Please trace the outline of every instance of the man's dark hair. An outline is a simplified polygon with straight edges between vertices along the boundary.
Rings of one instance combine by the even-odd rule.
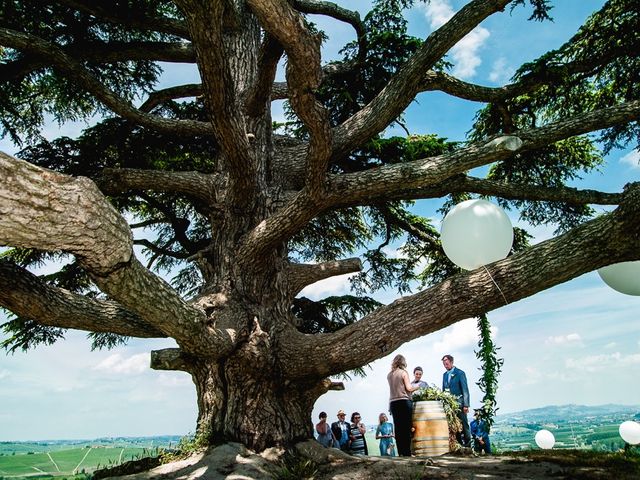
[[[444,361],[446,359],[453,363],[454,361],[454,357],[448,354],[442,357],[441,361]]]
[[[422,367],[418,366],[414,368],[413,372],[415,375],[416,370],[417,371],[423,372],[423,371]]]

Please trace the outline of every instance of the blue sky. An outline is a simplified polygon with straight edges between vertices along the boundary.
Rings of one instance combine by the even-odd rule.
[[[65,342],[10,356],[0,355],[0,440],[16,440],[131,435],[184,434],[194,430],[196,414],[195,389],[187,373],[158,372],[148,369],[150,350],[172,345],[170,341],[133,340],[128,346],[108,351],[91,352],[83,332],[70,332]],[[489,313],[504,365],[497,399],[503,413],[552,404],[576,403],[593,405],[607,403],[640,404],[640,360],[639,297],[626,296],[608,288],[594,272]],[[557,0],[553,14],[555,22],[526,22],[530,10],[521,8],[491,17],[452,50],[453,73],[468,81],[489,85],[503,84],[521,63],[565,42],[589,14],[605,2],[598,0]],[[373,363],[367,377],[347,382],[344,392],[329,392],[318,400],[313,416],[324,409],[332,420],[337,410],[360,411],[367,423],[375,423],[378,413],[386,411],[388,390],[386,377],[393,354],[404,353],[411,367],[422,365],[427,382],[439,384],[443,370],[439,359],[447,352],[455,356],[457,366],[466,371],[471,387],[472,407],[478,404],[482,395],[474,385],[480,374],[474,352],[478,339],[473,318],[403,345],[398,351]],[[408,127],[415,134],[436,133],[452,140],[463,140],[471,125],[477,105],[433,93],[421,94],[405,113]],[[625,183],[640,180],[638,152],[628,150],[612,152],[602,173],[591,173],[575,186],[618,192]],[[448,0],[436,0],[417,6],[408,14],[412,34],[422,37],[467,2]],[[324,281],[306,288],[304,294],[314,299],[347,291],[348,275]],[[351,28],[319,20],[320,27],[342,39],[325,45],[325,58],[333,56],[345,40],[354,37]],[[168,85],[194,81],[194,70],[171,68],[162,82]],[[45,132],[50,138],[59,134],[76,135],[79,125],[62,126],[48,125]],[[418,202],[417,211],[438,221],[434,202]],[[539,242],[552,236],[552,228],[541,227],[530,230]],[[398,297],[394,291],[380,293],[379,299],[387,303]],[[13,153],[16,149],[6,141],[0,141],[0,149]],[[274,119],[281,115],[280,107],[274,105]],[[357,2],[361,13],[370,2]],[[510,213],[513,224],[519,224],[517,217]],[[390,246],[392,254],[400,245]],[[390,128],[389,134],[402,134]]]

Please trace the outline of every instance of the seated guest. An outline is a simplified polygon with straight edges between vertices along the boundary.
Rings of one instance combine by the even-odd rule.
[[[483,410],[481,409],[474,409],[474,419],[470,425],[470,430],[474,445],[474,451],[479,453],[483,452],[486,454],[491,454],[491,448],[488,430],[486,422],[481,417]]]

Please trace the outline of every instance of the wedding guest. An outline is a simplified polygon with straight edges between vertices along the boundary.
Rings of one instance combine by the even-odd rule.
[[[335,442],[335,438],[333,434],[332,430],[330,426],[327,422],[327,413],[323,411],[319,415],[319,419],[320,421],[316,424],[315,429],[317,433],[317,441],[326,447],[333,447]]]
[[[353,412],[351,419],[349,451],[353,455],[368,455],[368,451],[367,444],[365,439],[366,427],[361,420],[361,415],[357,412]]]
[[[394,428],[392,423],[388,421],[388,416],[384,413],[380,413],[379,418],[379,424],[376,430],[376,436],[375,438],[380,440],[379,445],[381,456],[395,456],[394,432]]]
[[[346,416],[344,410],[340,409],[337,414],[338,421],[331,423],[331,429],[340,449],[344,451],[348,451],[349,445],[349,440],[350,424],[345,420]]]
[[[491,454],[491,447],[487,425],[485,420],[482,419],[483,409],[474,409],[474,419],[470,424],[470,432],[474,442],[474,451],[480,453]]]

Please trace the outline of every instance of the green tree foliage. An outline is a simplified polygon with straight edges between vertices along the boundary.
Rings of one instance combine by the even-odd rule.
[[[459,39],[495,11],[526,8],[532,21],[548,21],[553,13],[551,0],[474,1],[448,24],[421,39],[408,34],[407,11],[418,3],[411,0],[376,0],[364,18],[328,2],[274,2],[292,15],[276,18],[261,9],[262,2],[226,2],[222,13],[214,8],[221,3],[132,0],[59,1],[53,2],[0,0],[0,133],[22,147],[17,156],[34,165],[75,177],[88,176],[129,224],[148,270],[168,276],[175,293],[208,318],[196,324],[207,328],[188,340],[215,334],[217,322],[230,322],[239,339],[258,330],[247,327],[247,319],[258,318],[260,299],[268,297],[278,307],[262,313],[264,321],[290,323],[308,338],[325,338],[356,329],[362,318],[387,311],[374,298],[376,292],[390,289],[401,294],[469,278],[443,254],[436,219],[419,215],[415,200],[434,199],[440,216],[461,200],[480,197],[497,202],[530,225],[551,225],[559,232],[572,231],[595,218],[594,204],[619,205],[623,195],[568,188],[583,175],[601,167],[608,149],[637,144],[640,132],[636,119],[610,120],[639,99],[640,12],[633,0],[609,0],[564,45],[521,67],[508,85],[498,88],[468,84],[451,76],[448,38]],[[45,284],[96,302],[121,302],[127,292],[103,287],[102,279],[125,265],[96,275],[77,254],[19,246],[0,253],[0,270],[33,281],[25,270],[53,262],[60,268],[40,277]],[[466,142],[453,142],[432,132],[415,136],[404,122],[402,113],[419,92],[433,90],[478,103],[479,110]],[[363,259],[362,269],[351,277],[352,293],[314,301],[296,292],[287,292],[283,273],[303,263],[341,261],[353,255]],[[305,14],[321,13],[353,25],[357,36],[329,64],[314,65],[305,42],[324,37]],[[66,324],[15,314],[2,326],[7,338],[1,345],[10,352],[63,339]],[[256,33],[249,43],[262,72],[254,80],[265,92],[244,91],[222,52],[232,52],[233,42],[247,31]],[[487,412],[495,412],[495,392],[500,365],[486,315],[480,317],[479,357],[485,373],[481,381]],[[203,83],[161,88],[166,62],[197,64]],[[44,123],[84,120],[94,123],[77,138],[42,139],[40,131]],[[109,348],[127,341],[127,336],[99,330],[89,334],[93,348]],[[265,113],[270,97],[286,98],[287,121],[282,129]],[[419,336],[458,320],[443,316],[468,300],[460,293]],[[144,335],[166,336],[174,327],[134,310],[145,324]],[[512,259],[528,251],[531,236],[524,228],[516,228]],[[269,75],[286,52],[287,83],[279,91]],[[189,183],[189,188],[162,189],[164,178],[150,175],[169,173]],[[516,137],[524,148],[489,149],[494,139]],[[283,31],[287,18],[296,18],[295,40],[290,43]],[[248,273],[254,252],[270,265]],[[205,3],[219,23],[200,24]],[[385,346],[391,340],[379,331],[366,341]],[[384,128],[395,123],[408,135],[390,137]],[[280,345],[282,328],[271,327],[272,345]],[[386,181],[398,172],[411,187]],[[144,176],[148,183],[136,185],[127,174]],[[318,66],[318,83],[304,75]],[[215,192],[198,189],[203,176]],[[321,170],[305,178],[304,165]],[[376,346],[370,359],[380,358],[384,349]],[[280,219],[282,204],[294,214]],[[235,262],[226,260],[241,251],[246,255]],[[527,296],[550,284],[528,288]],[[341,200],[345,183],[352,196]],[[282,288],[271,299],[270,285]],[[574,126],[589,119],[583,130]],[[485,311],[480,304],[471,315]]]
[[[129,168],[213,172],[216,166],[209,161],[219,148],[209,137],[187,137],[156,132],[117,118],[104,118],[76,139],[62,137],[52,141],[42,140],[37,133],[48,115],[59,122],[108,113],[99,101],[47,66],[32,67],[38,59],[13,49],[3,49],[3,61],[11,67],[0,91],[0,117],[5,133],[19,143],[33,143],[18,154],[27,161],[71,175],[83,175],[99,180],[104,168]],[[289,242],[292,257],[304,261],[323,261],[362,252],[368,267],[351,280],[356,293],[364,296],[360,308],[353,308],[357,297],[344,297],[340,316],[327,315],[328,301],[296,300],[293,312],[323,331],[331,331],[371,311],[368,294],[390,287],[404,294],[417,285],[428,286],[460,271],[444,256],[432,220],[411,213],[412,202],[395,201],[332,211],[314,219]],[[554,81],[521,95],[487,105],[479,114],[470,140],[501,132],[507,133],[575,113],[637,98],[638,15],[629,10],[627,0],[608,1],[565,45],[520,68],[513,82]],[[333,125],[339,124],[371,100],[424,41],[408,34],[404,11],[413,5],[412,1],[379,0],[363,20],[363,35],[344,47],[340,65],[356,65],[364,68],[343,68],[321,85],[318,95],[330,112]],[[112,196],[114,204],[156,238],[142,243],[149,266],[162,273],[173,272],[172,284],[183,294],[193,295],[202,281],[196,268],[185,260],[208,244],[208,220],[198,213],[198,205],[172,195],[134,192]],[[42,8],[34,2],[1,2],[2,26],[33,34],[46,41],[59,42],[67,52],[129,42],[174,42],[182,39],[182,30],[155,32],[104,21],[61,4]],[[519,156],[518,162],[497,162],[491,169],[488,179],[542,186],[561,186],[602,164],[602,155],[590,137],[575,137]],[[431,135],[402,137],[377,137],[330,167],[335,172],[354,172],[454,151],[462,145]],[[126,99],[142,98],[158,80],[162,70],[158,63],[135,59],[121,62],[88,64],[98,80]],[[551,222],[562,232],[594,215],[588,205],[495,198],[502,206],[519,210],[521,217],[534,225]],[[36,325],[26,319],[15,319],[4,325],[11,337],[4,345],[11,350],[54,341],[62,336],[61,329]],[[129,1],[120,3],[114,14],[157,16],[180,20],[181,15],[171,2]],[[89,293],[93,291],[88,278],[73,261],[45,280],[73,291]],[[166,101],[154,109],[168,119],[205,119],[202,100],[191,102]],[[2,255],[24,266],[36,266],[47,260],[67,258],[62,254],[16,249]],[[633,123],[603,132],[606,148],[627,143],[638,133]],[[549,19],[550,1],[530,1],[535,21]],[[514,253],[528,247],[528,233],[517,228]],[[305,139],[303,124],[291,113],[288,130]],[[120,341],[105,334],[93,346],[114,346]],[[401,241],[400,257],[390,257],[384,247]],[[442,213],[470,195],[452,194]],[[436,68],[443,72],[451,65],[444,59]],[[511,9],[525,6],[525,0],[512,3]],[[108,1],[95,4],[106,9]]]

